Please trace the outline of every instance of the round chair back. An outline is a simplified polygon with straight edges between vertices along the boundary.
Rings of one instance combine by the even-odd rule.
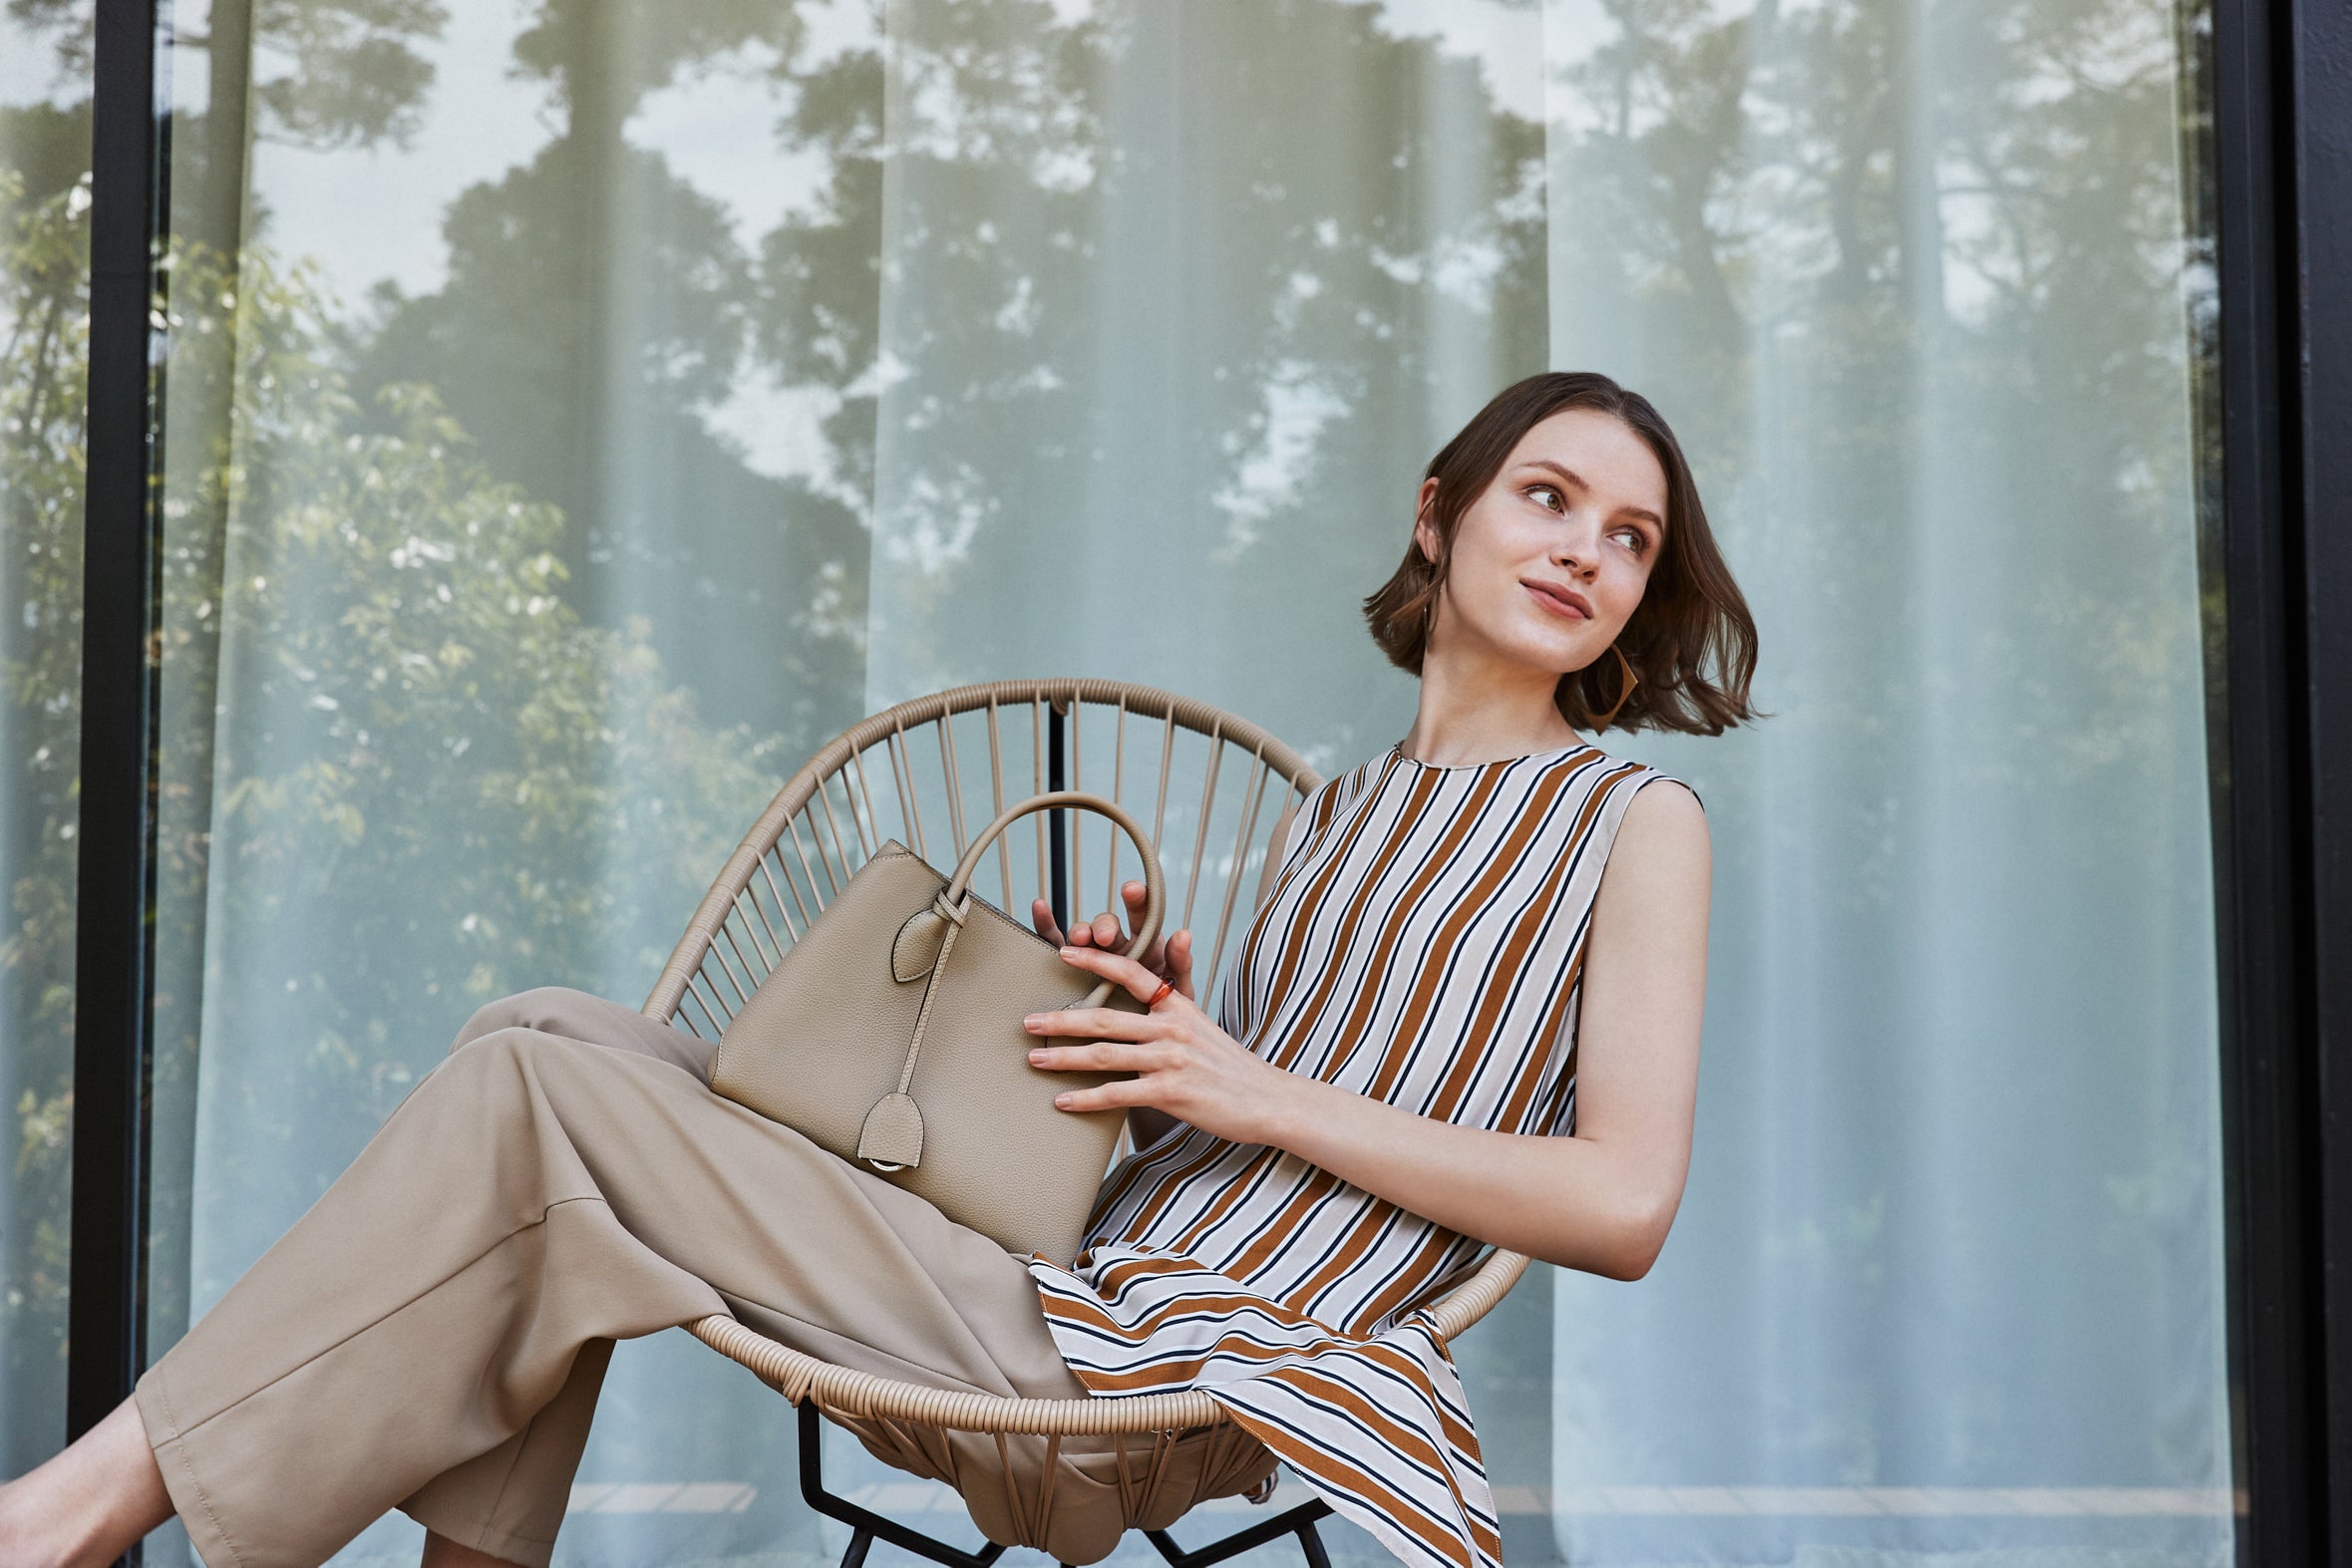
[[[720,872],[642,1009],[714,1040],[802,930],[884,840],[895,839],[947,874],[973,834],[1012,802],[1053,788],[1089,789],[1128,807],[1149,825],[1169,882],[1167,930],[1193,929],[1196,984],[1214,984],[1229,943],[1253,912],[1273,830],[1322,779],[1296,752],[1262,728],[1213,706],[1158,689],[1103,679],[986,682],[915,699],[863,720],[824,748],[786,784]],[[1118,883],[1141,869],[1116,825],[1094,813],[1044,810],[999,837],[973,886],[1026,927],[1033,897],[1050,901],[1059,928],[1109,909],[1126,914]]]
[[[788,781],[721,870],[642,1008],[714,1041],[802,932],[862,863],[893,837],[947,874],[971,837],[1012,802],[1054,788],[1087,788],[1125,806],[1149,826],[1168,883],[1165,930],[1192,929],[1200,1001],[1213,1013],[1224,956],[1271,886],[1270,852],[1321,776],[1279,738],[1225,710],[1153,687],[1070,678],[979,683],[912,700],[867,718],[833,740]],[[995,1553],[964,1554],[826,1493],[812,1457],[820,1409],[893,1465],[954,1484],[994,1537],[1042,1547],[1082,1491],[1077,1480],[1056,1493],[1055,1478],[1080,1451],[1110,1465],[1107,1495],[1121,1528],[1142,1526],[1171,1555],[1163,1529],[1224,1476],[1263,1472],[1271,1460],[1210,1396],[1196,1391],[1079,1400],[1020,1400],[952,1392],[845,1369],[776,1342],[721,1313],[688,1328],[803,1408],[804,1491],[814,1506],[853,1524],[851,1568],[877,1534],[940,1562],[976,1568]],[[1027,927],[1034,897],[1049,900],[1058,926],[1111,909],[1128,925],[1118,883],[1140,866],[1117,826],[1093,812],[1048,810],[998,836],[972,887]],[[1429,1308],[1440,1336],[1449,1339],[1480,1319],[1514,1283],[1527,1260],[1497,1250]],[[1280,1521],[1319,1556],[1311,1525],[1318,1503]]]

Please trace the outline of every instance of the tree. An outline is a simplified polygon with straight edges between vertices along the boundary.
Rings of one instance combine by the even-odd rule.
[[[248,245],[235,278],[201,246],[170,256],[175,333],[200,334],[204,308],[237,313],[236,462],[209,471],[228,530],[219,545],[167,536],[164,757],[168,789],[186,790],[197,767],[211,782],[209,820],[189,821],[166,798],[158,903],[168,918],[212,904],[219,946],[199,968],[161,966],[187,989],[211,978],[216,1029],[291,1033],[303,1048],[267,1057],[280,1070],[208,1082],[277,1130],[279,1162],[257,1141],[217,1160],[204,1198],[265,1242],[331,1179],[480,1001],[536,983],[583,982],[619,954],[649,979],[732,840],[773,788],[774,743],[704,729],[687,694],[669,684],[641,630],[589,627],[563,599],[559,512],[488,477],[431,387],[398,384],[379,394],[387,431],[359,433],[360,411],[324,355],[334,335],[311,278]],[[0,252],[0,472],[12,605],[0,657],[16,781],[10,785],[14,927],[0,947],[0,1004],[20,1089],[4,1142],[22,1223],[0,1249],[0,1324],[14,1390],[60,1369],[71,1044],[81,442],[86,346],[81,308],[88,197],[81,186],[16,214]],[[160,992],[159,1098],[183,1101],[196,1081],[198,996]],[[260,1012],[236,967],[319,953],[325,943],[351,961],[292,973]],[[216,655],[241,671],[215,732]],[[11,1430],[14,1453],[37,1458],[56,1433]]]

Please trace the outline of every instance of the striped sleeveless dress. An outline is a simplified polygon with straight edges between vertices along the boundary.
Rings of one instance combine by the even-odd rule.
[[[1386,1202],[1278,1148],[1233,1143],[1181,1124],[1113,1167],[1090,1218],[1086,1246],[1069,1269],[1031,1259],[1050,1329],[1073,1372],[1098,1395],[1200,1388],[1298,1471],[1323,1498],[1408,1564],[1499,1565],[1500,1527],[1459,1377],[1421,1309],[1476,1265],[1483,1245]],[[1315,788],[1299,805],[1273,887],[1229,962],[1216,1020],[1237,1041],[1273,1064],[1455,1123],[1527,1134],[1565,1134],[1573,1125],[1578,985],[1591,913],[1607,852],[1633,793],[1668,775],[1585,746],[1459,767],[1406,759],[1399,744]]]

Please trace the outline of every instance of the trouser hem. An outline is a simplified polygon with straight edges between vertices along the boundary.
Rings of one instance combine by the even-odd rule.
[[[492,1527],[473,1518],[439,1516],[443,1510],[413,1499],[397,1504],[400,1511],[430,1531],[520,1568],[549,1568],[554,1548],[553,1540],[542,1541]]]
[[[188,1446],[172,1414],[168,1386],[161,1367],[151,1368],[135,1385],[134,1397],[168,1496],[204,1568],[246,1568],[247,1559],[229,1536],[194,1468]]]

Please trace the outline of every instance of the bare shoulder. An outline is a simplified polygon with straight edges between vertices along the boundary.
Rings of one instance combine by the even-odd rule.
[[[1605,864],[1598,896],[1604,905],[1618,907],[1633,905],[1654,909],[1697,901],[1703,908],[1711,876],[1711,840],[1705,812],[1695,792],[1679,781],[1661,776],[1638,788],[1626,806]]]
[[[1654,853],[1707,854],[1709,833],[1705,810],[1696,793],[1680,780],[1660,775],[1636,789],[1622,816],[1614,850],[1633,848],[1638,856]]]

